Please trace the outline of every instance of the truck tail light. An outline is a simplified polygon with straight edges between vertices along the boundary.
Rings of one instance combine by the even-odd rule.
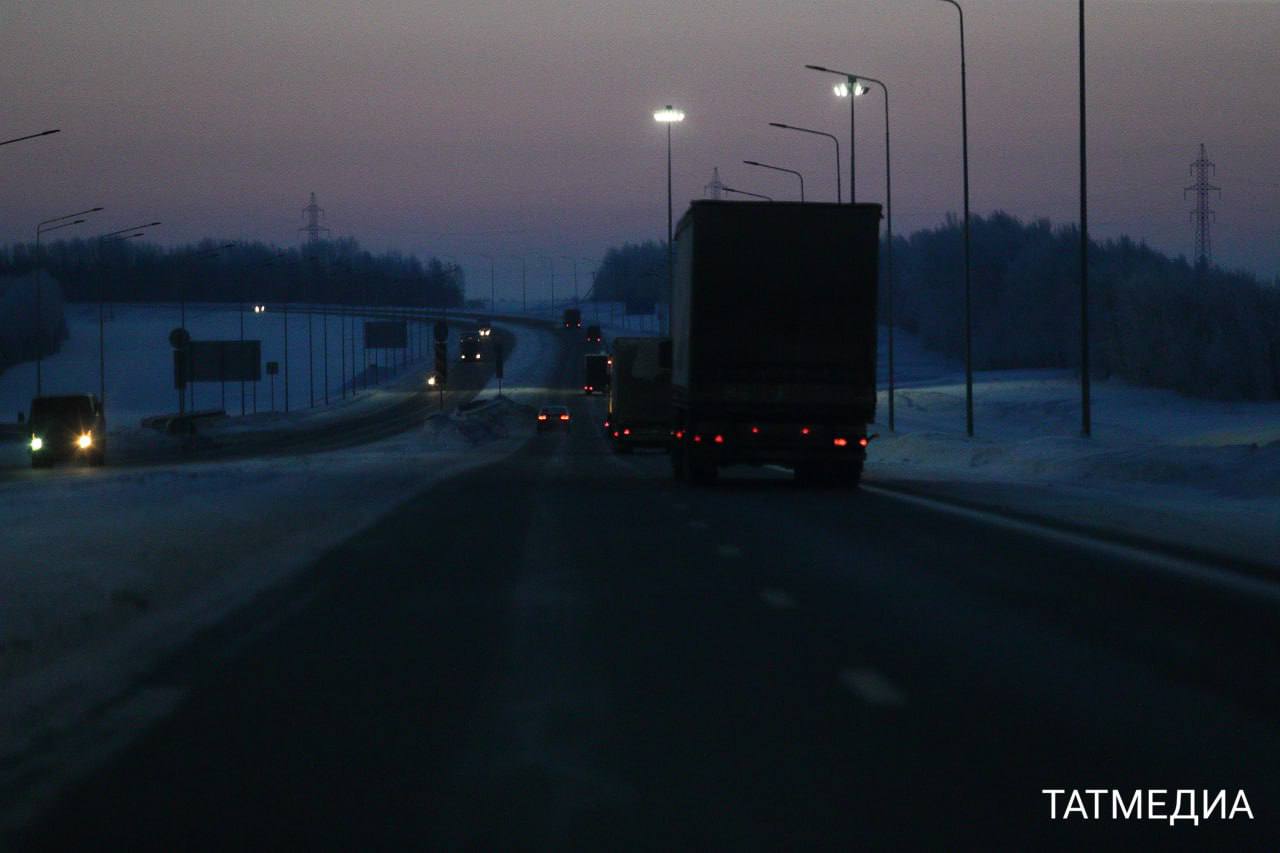
[[[570,415],[566,413],[567,414],[561,414],[558,418],[562,421],[566,421],[570,420]]]
[[[868,446],[870,440],[866,437],[862,437],[858,439],[859,445],[864,448]]]
[[[543,421],[547,420],[548,416],[545,414],[539,414],[537,417],[538,420]]]
[[[833,440],[834,446],[839,447],[844,447],[848,445],[848,440],[843,437],[838,437]]]

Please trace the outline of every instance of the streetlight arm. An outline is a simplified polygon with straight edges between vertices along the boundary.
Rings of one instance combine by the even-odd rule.
[[[44,228],[45,225],[55,223],[96,212],[102,211],[104,208],[100,206],[89,209],[45,220],[37,224],[37,233],[54,229]]]
[[[799,179],[800,185],[801,202],[804,202],[804,178],[801,172],[784,167],[780,167],[751,160],[743,160],[744,164],[795,175]]]
[[[0,145],[5,145],[17,142],[28,140],[59,133],[61,129],[52,129],[11,139],[0,141]]]
[[[774,198],[762,194],[741,190],[726,186],[724,186],[720,189],[725,192],[757,198],[772,202]]]

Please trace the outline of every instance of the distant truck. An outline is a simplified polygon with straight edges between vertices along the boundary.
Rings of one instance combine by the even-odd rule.
[[[481,360],[481,343],[477,334],[463,334],[460,339],[459,348],[461,361],[477,361]]]
[[[621,337],[615,339],[610,378],[608,417],[608,433],[616,452],[626,453],[636,446],[668,446],[671,429],[671,352],[669,339],[652,337]]]
[[[610,370],[611,360],[608,354],[584,354],[584,380],[583,389],[585,394],[589,395],[595,393],[607,393],[610,385]]]
[[[701,482],[714,480],[721,466],[778,464],[792,469],[799,480],[856,483],[861,476],[868,440],[866,426],[874,420],[879,205],[716,201],[694,201],[677,226],[672,329],[672,463],[675,476]]]
[[[563,328],[580,328],[582,324],[582,318],[580,309],[574,308],[569,308],[564,310],[563,315]]]

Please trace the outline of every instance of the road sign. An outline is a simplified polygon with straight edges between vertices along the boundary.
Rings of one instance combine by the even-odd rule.
[[[275,361],[268,361],[265,365],[265,371],[267,375],[273,376],[279,374],[279,363]]]
[[[235,341],[189,341],[185,347],[174,352],[175,387],[182,388],[189,382],[213,382],[258,381],[260,377],[260,358],[261,342],[257,340]]]
[[[437,342],[446,341],[448,337],[448,326],[446,322],[442,320],[436,322],[434,326],[434,338]]]

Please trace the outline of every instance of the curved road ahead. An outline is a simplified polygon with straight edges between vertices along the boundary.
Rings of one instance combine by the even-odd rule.
[[[568,400],[577,424],[572,433],[533,436],[514,456],[430,488],[319,561],[300,583],[237,615],[160,666],[136,689],[176,691],[177,709],[73,789],[14,843],[30,849],[535,849],[1054,848],[1084,845],[1218,846],[1224,831],[1253,847],[1275,849],[1280,796],[1275,588],[1224,583],[1110,549],[918,504],[884,493],[803,490],[770,471],[699,490],[672,484],[662,455],[613,456],[593,425],[603,401],[576,395],[578,344],[566,343],[553,400]],[[1044,788],[1170,789],[1245,789],[1256,818],[1194,826],[1137,820],[1050,821]]]

